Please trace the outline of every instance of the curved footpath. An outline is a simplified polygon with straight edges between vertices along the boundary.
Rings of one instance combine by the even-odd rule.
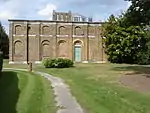
[[[36,71],[32,71],[35,73],[44,77],[50,81],[53,88],[54,93],[56,102],[57,102],[57,105],[59,108],[57,112],[58,113],[84,113],[82,108],[81,107],[77,102],[75,98],[71,95],[70,90],[68,86],[68,85],[65,84],[63,80],[57,77],[52,76],[49,74],[41,72]],[[9,68],[4,68],[4,70],[10,70],[27,71],[27,69],[23,69]]]

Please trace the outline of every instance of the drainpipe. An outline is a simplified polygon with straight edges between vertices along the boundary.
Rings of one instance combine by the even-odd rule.
[[[28,25],[28,21],[27,24],[27,64],[29,64],[29,31],[30,27]]]

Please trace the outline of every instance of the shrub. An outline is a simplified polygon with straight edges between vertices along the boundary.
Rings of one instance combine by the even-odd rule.
[[[72,67],[74,63],[72,63],[74,62],[69,59],[57,58],[59,59],[45,59],[43,62],[43,63],[46,69],[47,68],[67,68]]]
[[[141,52],[139,52],[138,57],[138,62],[137,63],[141,65],[149,65],[150,63],[150,31],[147,31],[146,34],[147,42],[146,46],[147,48]]]
[[[150,50],[149,50],[145,52],[140,52],[138,55],[138,60],[137,64],[142,65],[149,65],[150,63]]]
[[[3,54],[4,53],[0,52],[0,73],[2,71],[3,63]]]

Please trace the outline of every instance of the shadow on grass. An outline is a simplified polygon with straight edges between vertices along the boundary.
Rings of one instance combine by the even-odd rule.
[[[112,70],[119,71],[134,71],[136,75],[137,74],[150,74],[150,67],[143,66],[137,65],[132,65],[128,66],[119,66],[121,67],[117,66],[112,68]]]
[[[16,105],[19,97],[19,91],[20,93],[18,86],[18,79],[17,74],[16,72],[8,71],[4,71],[3,73],[2,71],[2,76],[0,78],[0,113],[17,113],[16,109]]]

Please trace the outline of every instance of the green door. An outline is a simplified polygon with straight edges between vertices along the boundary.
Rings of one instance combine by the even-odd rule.
[[[75,53],[74,57],[75,55],[75,60],[76,62],[80,62],[81,60],[81,47],[79,46],[75,46]]]

